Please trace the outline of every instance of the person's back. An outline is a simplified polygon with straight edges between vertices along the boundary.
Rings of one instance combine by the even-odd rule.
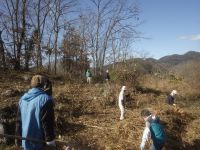
[[[159,119],[157,118],[153,119],[151,119],[150,126],[151,137],[153,141],[155,148],[159,150],[160,149],[162,149],[162,147],[161,147],[165,141],[166,137],[165,132],[161,124],[160,123]]]
[[[47,144],[52,145],[50,144],[55,145],[54,138],[55,138],[54,131],[54,116],[53,105],[53,101],[51,96],[46,93],[51,93],[53,92],[49,91],[45,92],[49,88],[45,89],[40,88],[44,86],[46,87],[46,85],[41,84],[42,86],[36,82],[39,82],[36,80],[43,80],[39,78],[42,76],[34,76],[32,79],[32,88],[26,93],[22,96],[19,102],[17,118],[16,131],[17,136],[22,136],[22,137],[35,139],[44,141],[40,143],[36,143],[32,141],[28,140],[22,140],[22,147],[26,150],[42,150],[45,145],[45,141],[47,141]],[[33,84],[36,83],[38,84]]]
[[[43,131],[42,130],[41,125],[42,127],[40,115],[42,110],[42,109],[47,102],[52,100],[51,98],[40,89],[36,88],[32,88],[34,89],[29,90],[29,92],[24,95],[21,99],[19,103],[20,111],[21,111],[22,127],[23,128],[22,133],[22,137],[30,137],[36,139],[44,139]],[[26,147],[26,149],[39,149],[43,147],[45,145],[41,144],[31,144],[31,142],[26,140],[25,142],[23,139],[22,143],[23,147]]]

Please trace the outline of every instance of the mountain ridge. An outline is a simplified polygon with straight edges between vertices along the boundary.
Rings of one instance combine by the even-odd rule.
[[[186,52],[187,53],[181,55],[177,54],[169,55],[162,57],[156,61],[159,63],[171,65],[177,65],[183,62],[189,61],[192,60],[200,60],[200,52],[194,51],[190,51]]]

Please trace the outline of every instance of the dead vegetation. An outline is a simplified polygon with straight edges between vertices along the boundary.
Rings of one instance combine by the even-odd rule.
[[[139,147],[144,126],[143,120],[140,117],[140,111],[144,108],[149,108],[155,111],[161,119],[167,134],[167,142],[165,146],[165,150],[198,150],[200,146],[200,130],[199,125],[200,121],[198,116],[200,115],[199,99],[198,95],[192,96],[187,96],[181,92],[180,93],[177,98],[177,107],[172,107],[165,104],[166,95],[168,90],[160,88],[158,84],[156,88],[151,84],[145,86],[143,85],[139,88],[132,87],[128,84],[128,99],[126,105],[126,109],[125,120],[121,121],[119,119],[119,112],[117,104],[118,94],[121,86],[113,83],[108,84],[102,83],[98,83],[89,85],[84,83],[71,83],[67,81],[65,82],[63,78],[52,78],[54,84],[53,93],[55,103],[56,125],[56,130],[57,140],[67,142],[65,143],[59,142],[58,145],[61,150],[66,143],[76,150],[134,150],[139,149]],[[9,134],[13,134],[16,108],[19,98],[29,87],[29,81],[24,79],[24,74],[18,73],[3,73],[0,78],[0,85],[1,95],[0,99],[1,103],[1,123],[7,124],[7,131]],[[7,146],[1,145],[0,149],[16,149],[13,145],[13,141],[10,141]],[[181,88],[180,83],[169,84],[169,89],[174,86]],[[147,149],[150,144],[148,142]],[[28,75],[32,75],[29,72]]]

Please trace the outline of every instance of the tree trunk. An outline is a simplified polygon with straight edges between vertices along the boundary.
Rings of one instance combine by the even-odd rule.
[[[2,62],[2,66],[5,71],[6,67],[5,56],[4,46],[3,45],[3,41],[1,37],[2,31],[0,31],[0,57]]]
[[[23,42],[25,38],[26,24],[26,0],[23,0],[22,17],[22,30],[18,30],[20,29],[18,23],[18,10],[16,12],[16,20],[17,34],[21,35],[20,36],[19,39],[17,36],[17,52],[15,64],[14,69],[16,70],[20,70],[21,68],[21,50],[23,43],[21,42]],[[16,5],[16,9],[18,9],[19,6],[19,1],[17,1]]]
[[[58,33],[58,28],[56,32],[55,33],[54,49],[55,57],[54,68],[54,73],[57,74],[57,47]]]
[[[32,39],[31,38],[28,42],[28,43],[25,49],[26,49],[25,54],[25,70],[27,70],[28,72],[29,68],[29,64],[32,53],[34,48],[34,44]]]

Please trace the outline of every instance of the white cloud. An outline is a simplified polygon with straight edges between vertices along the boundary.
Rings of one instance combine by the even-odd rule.
[[[183,40],[187,39],[187,36],[180,36],[179,39]]]
[[[184,36],[180,36],[179,39],[184,40],[189,40],[196,41],[200,41],[200,34],[195,34],[197,35]]]
[[[198,34],[193,36],[192,35],[191,40],[196,40],[194,41],[199,40],[200,40],[200,34]]]

